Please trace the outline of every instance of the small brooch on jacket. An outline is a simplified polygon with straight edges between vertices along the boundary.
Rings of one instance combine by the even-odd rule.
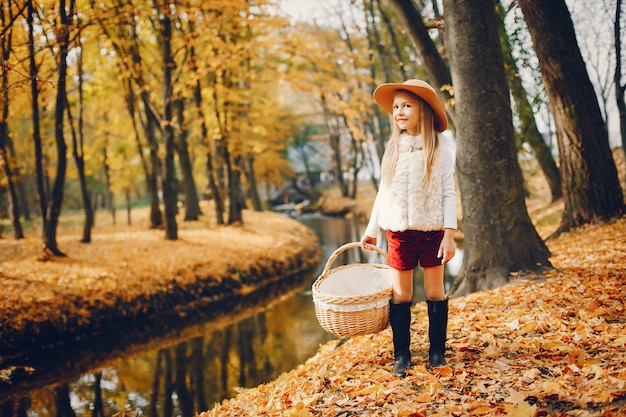
[[[422,146],[416,145],[417,146],[410,145],[408,149],[409,152],[417,151],[421,151],[423,148]]]

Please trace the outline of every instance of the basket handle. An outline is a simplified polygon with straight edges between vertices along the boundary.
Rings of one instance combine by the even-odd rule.
[[[343,245],[335,250],[328,259],[324,269],[321,275],[323,278],[327,277],[329,271],[332,265],[338,256],[338,255],[347,250],[352,248],[356,248],[361,246],[361,242],[351,242]],[[387,254],[381,249],[374,245],[367,245],[373,249],[385,258],[387,257]]]

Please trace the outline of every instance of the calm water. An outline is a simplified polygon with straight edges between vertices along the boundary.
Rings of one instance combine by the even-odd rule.
[[[108,416],[123,411],[130,415],[164,416],[191,416],[211,408],[214,403],[235,395],[240,387],[253,387],[271,380],[303,363],[317,352],[320,345],[334,338],[320,327],[316,319],[310,291],[311,285],[320,273],[333,251],[345,243],[359,240],[365,226],[351,220],[313,216],[300,219],[319,235],[323,255],[317,272],[307,279],[308,284],[300,291],[285,296],[263,309],[243,309],[234,317],[170,331],[167,338],[134,340],[127,335],[104,346],[86,343],[70,352],[57,352],[51,360],[40,361],[35,380],[30,386],[16,387],[10,393],[0,391],[0,417],[15,415],[43,416],[100,415]],[[359,262],[381,262],[380,255],[353,249],[340,254],[333,266]],[[421,276],[416,274],[414,302],[423,301]],[[449,269],[446,281],[448,288],[458,267],[455,262]]]

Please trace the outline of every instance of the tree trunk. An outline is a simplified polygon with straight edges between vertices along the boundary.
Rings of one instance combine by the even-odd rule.
[[[177,115],[178,136],[175,142],[179,159],[181,172],[183,177],[183,185],[185,197],[185,212],[184,221],[191,221],[198,220],[201,213],[196,185],[193,173],[193,169],[188,149],[188,132],[184,117],[184,103],[182,98],[178,98],[173,102]]]
[[[519,0],[518,4],[524,15],[538,59],[555,124],[560,155],[560,168],[564,191],[565,209],[559,231],[565,231],[590,223],[605,221],[624,213],[623,195],[608,140],[608,132],[599,107],[597,99],[578,46],[571,18],[564,0],[554,0],[539,2],[527,0]]]
[[[9,211],[11,217],[15,239],[21,239],[25,237],[21,226],[19,203],[15,176],[13,174],[7,148],[5,145],[8,139],[9,131],[6,119],[0,120],[0,163],[4,168],[4,173],[8,183]],[[3,111],[4,115],[8,117],[8,102],[5,102],[5,111]],[[6,88],[2,91],[8,91]]]
[[[79,61],[79,93],[78,116],[78,131],[79,145],[74,147],[76,162],[80,180],[81,192],[85,215],[85,220],[81,242],[91,242],[91,231],[94,225],[94,211],[91,205],[90,195],[87,184],[85,172],[84,153],[83,105],[83,71],[82,67],[83,53],[83,47],[81,42]]]
[[[158,181],[161,169],[158,153],[158,143],[156,132],[159,122],[154,106],[151,101],[150,89],[142,74],[143,63],[140,51],[138,38],[133,21],[134,16],[131,12],[128,20],[119,19],[117,23],[117,34],[112,34],[113,29],[99,20],[102,30],[112,39],[120,39],[124,42],[113,42],[112,44],[120,58],[118,62],[121,71],[131,75],[127,83],[128,90],[126,97],[127,108],[133,120],[133,127],[137,133],[135,121],[136,110],[133,87],[133,83],[136,85],[145,115],[145,121],[140,118],[149,148],[149,163],[145,160],[139,135],[136,133],[136,141],[146,177],[146,182],[150,200],[150,228],[155,229],[163,226],[163,217],[160,206]],[[132,3],[119,1],[116,12],[117,16],[126,16],[126,12],[121,11],[125,8],[132,10]]]
[[[131,192],[130,188],[126,188],[125,191],[126,208],[127,220],[127,224],[128,226],[132,225],[132,219],[131,214],[132,210],[131,197]]]
[[[553,202],[559,200],[562,196],[562,190],[558,167],[555,162],[550,147],[546,144],[537,127],[535,116],[530,103],[528,99],[528,95],[522,83],[516,62],[513,55],[509,37],[506,31],[504,23],[505,13],[504,9],[501,4],[498,5],[499,17],[499,27],[506,73],[510,90],[516,106],[517,112],[520,122],[520,131],[521,141],[527,143],[533,151],[541,169],[546,179],[551,192]]]
[[[196,101],[196,105],[201,123],[202,138],[206,148],[206,163],[209,188],[211,191],[211,196],[215,205],[215,209],[216,221],[219,226],[225,224],[223,215],[224,211],[224,202],[215,177],[215,171],[213,161],[213,141],[208,136],[208,131],[204,117],[202,107],[201,90],[199,81],[197,81],[194,92],[194,96]]]
[[[621,21],[622,1],[618,0],[616,2],[616,12],[614,26],[614,36],[616,60],[616,64],[614,78],[616,103],[618,108],[620,131],[621,141],[625,160],[626,162],[626,103],[625,98],[626,84],[621,83],[622,74],[621,65],[621,45],[622,41],[621,32]]]
[[[94,214],[87,185],[85,170],[83,140],[83,72],[82,67],[83,49],[81,47],[78,53],[78,111],[77,129],[72,128],[72,150],[80,185],[81,195],[85,217],[83,231],[83,235],[80,242],[85,243],[91,242],[91,230],[94,224]],[[70,126],[73,126],[72,115],[69,103],[67,103],[67,113]],[[79,31],[78,41],[80,44],[80,29]]]
[[[224,195],[226,194],[225,187],[225,181],[224,176],[230,176],[230,159],[227,142],[228,128],[226,122],[227,116],[220,110],[217,90],[218,86],[216,81],[214,81],[213,88],[213,103],[215,116],[220,128],[220,135],[218,139],[212,141],[215,145],[215,160],[208,160],[210,155],[207,155],[207,168],[212,161],[216,162],[216,167],[211,166],[213,172],[215,173],[216,187],[219,191],[224,190]],[[216,211],[222,209],[221,214],[217,212],[218,218],[219,225],[219,218],[222,218],[226,210],[225,203],[226,199],[220,199],[222,206],[218,206],[216,201]],[[226,108],[228,103],[225,103],[223,107]],[[223,79],[227,78],[224,72]],[[208,147],[207,152],[212,151]],[[217,195],[223,195],[220,191]]]
[[[220,225],[224,225],[224,220],[223,216],[224,210],[224,203],[223,198],[215,178],[215,171],[213,161],[213,141],[209,136],[205,118],[205,114],[203,108],[202,90],[200,81],[201,77],[199,73],[197,62],[197,57],[193,43],[190,47],[190,67],[192,72],[196,77],[193,94],[197,113],[200,124],[202,143],[205,145],[206,153],[205,159],[206,163],[208,183],[211,194],[215,207],[216,222]],[[190,36],[194,36],[195,30],[195,25],[193,20],[189,20],[189,24]]]
[[[402,21],[422,61],[430,82],[433,84],[445,108],[452,126],[457,126],[457,118],[454,104],[450,91],[452,84],[452,78],[450,74],[450,69],[439,53],[434,42],[430,36],[419,11],[412,0],[390,0]]]
[[[328,107],[324,94],[322,93],[321,99],[324,121],[327,132],[329,136],[329,142],[332,153],[331,159],[334,164],[335,174],[335,178],[339,185],[343,197],[348,197],[348,188],[343,175],[343,165],[341,152],[339,126],[337,126],[338,122],[336,120],[332,123],[328,120],[332,115],[332,113]]]
[[[114,225],[116,224],[116,217],[115,198],[114,194],[112,190],[111,177],[111,171],[108,159],[108,136],[104,146],[102,149],[102,157],[103,169],[105,177],[105,188],[103,198],[103,205],[107,210],[111,217],[111,224]]]
[[[29,39],[29,70],[31,90],[31,100],[33,128],[33,135],[37,184],[39,203],[42,219],[42,236],[45,237],[45,232],[47,229],[47,195],[45,185],[45,176],[43,166],[43,156],[42,143],[40,129],[40,121],[38,103],[38,69],[35,58],[34,21],[35,8],[33,2],[29,0],[28,5],[28,12],[27,19],[29,31],[28,35]]]
[[[243,199],[243,194],[241,190],[241,173],[240,169],[241,161],[241,157],[237,156],[231,157],[229,152],[225,149],[226,154],[224,155],[228,175],[229,195],[229,211],[228,224],[230,225],[243,223],[243,217],[242,212],[245,207]]]
[[[64,136],[64,116],[67,103],[66,83],[67,71],[67,59],[69,39],[69,32],[70,24],[65,5],[65,0],[60,0],[59,7],[60,25],[57,34],[58,38],[59,56],[59,63],[56,104],[55,113],[55,138],[57,153],[57,170],[49,203],[48,214],[48,220],[45,235],[45,247],[53,254],[57,256],[66,256],[59,250],[56,239],[57,228],[62,206],[67,165],[67,147]]]
[[[462,268],[450,291],[454,297],[503,285],[510,280],[510,272],[535,270],[542,266],[550,266],[548,249],[535,230],[526,210],[521,170],[518,164],[508,89],[505,76],[494,0],[445,0],[446,45],[449,49],[457,117],[457,168],[463,213],[464,249]]]
[[[172,55],[171,47],[172,27],[170,6],[167,1],[161,6],[155,1],[155,7],[161,16],[160,20],[163,66],[163,117],[162,124],[163,140],[165,151],[163,168],[162,185],[165,213],[165,227],[166,233],[165,238],[168,240],[177,240],[177,225],[176,221],[177,207],[177,191],[175,183],[174,156],[175,149],[174,140],[174,133],[172,123],[173,114],[172,103],[172,73],[175,66]]]
[[[410,78],[407,73],[407,67],[405,63],[405,59],[402,53],[402,49],[398,41],[398,34],[394,28],[394,25],[389,16],[386,10],[383,8],[380,0],[374,0],[378,5],[377,9],[378,9],[381,18],[389,34],[393,48],[394,56],[395,54],[396,64],[400,71],[403,80],[406,80]],[[373,9],[371,13],[373,17],[374,15]]]
[[[246,166],[245,171],[249,189],[249,197],[251,200],[254,211],[260,212],[263,211],[261,200],[259,196],[255,172],[254,167],[254,157],[249,154],[244,158]]]
[[[15,239],[22,239],[24,236],[20,221],[20,214],[19,201],[16,182],[20,180],[14,175],[8,149],[9,137],[9,129],[7,120],[9,116],[9,87],[8,70],[3,69],[1,78],[2,98],[2,116],[0,120],[0,165],[4,166],[4,174],[7,179],[9,195],[9,212],[11,216],[14,232]],[[3,61],[8,62],[11,49],[12,30],[10,28],[2,38],[0,48]],[[3,27],[7,27],[6,25],[5,8],[0,11],[0,17]],[[11,1],[9,0],[7,10],[9,13],[9,20],[11,20]]]
[[[78,125],[77,129],[72,128],[72,152],[77,171],[80,187],[81,195],[85,217],[83,231],[83,235],[80,242],[88,244],[91,240],[91,230],[94,224],[94,216],[89,193],[87,186],[87,181],[85,173],[85,168],[82,134],[83,130],[82,121],[82,97],[79,97],[78,105],[79,107]],[[68,103],[67,111],[68,119],[70,126],[73,126],[73,120],[71,111]],[[79,95],[82,95],[82,86],[79,86]],[[80,80],[78,85],[83,84]],[[78,75],[81,80],[82,75]]]
[[[158,123],[156,116],[152,110],[149,95],[146,90],[143,79],[134,80],[140,89],[144,111],[145,111],[146,119],[143,128],[148,143],[149,151],[149,159],[150,163],[146,165],[146,182],[150,198],[150,228],[155,229],[162,227],[164,223],[163,214],[160,207],[159,188],[159,177],[161,169],[161,164],[158,155],[158,142],[156,134]],[[138,147],[140,145],[139,138],[137,138]]]

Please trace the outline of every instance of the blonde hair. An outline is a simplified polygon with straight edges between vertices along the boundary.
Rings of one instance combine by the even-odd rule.
[[[399,89],[394,94],[403,93],[407,94],[416,100],[418,104],[418,114],[419,118],[418,127],[418,135],[422,135],[425,157],[423,184],[426,185],[430,182],[431,170],[434,162],[438,147],[438,139],[433,110],[424,100],[410,91]],[[392,132],[382,159],[381,166],[381,180],[389,185],[395,173],[396,164],[398,159],[398,146],[399,138],[402,132],[395,121],[392,124]]]

